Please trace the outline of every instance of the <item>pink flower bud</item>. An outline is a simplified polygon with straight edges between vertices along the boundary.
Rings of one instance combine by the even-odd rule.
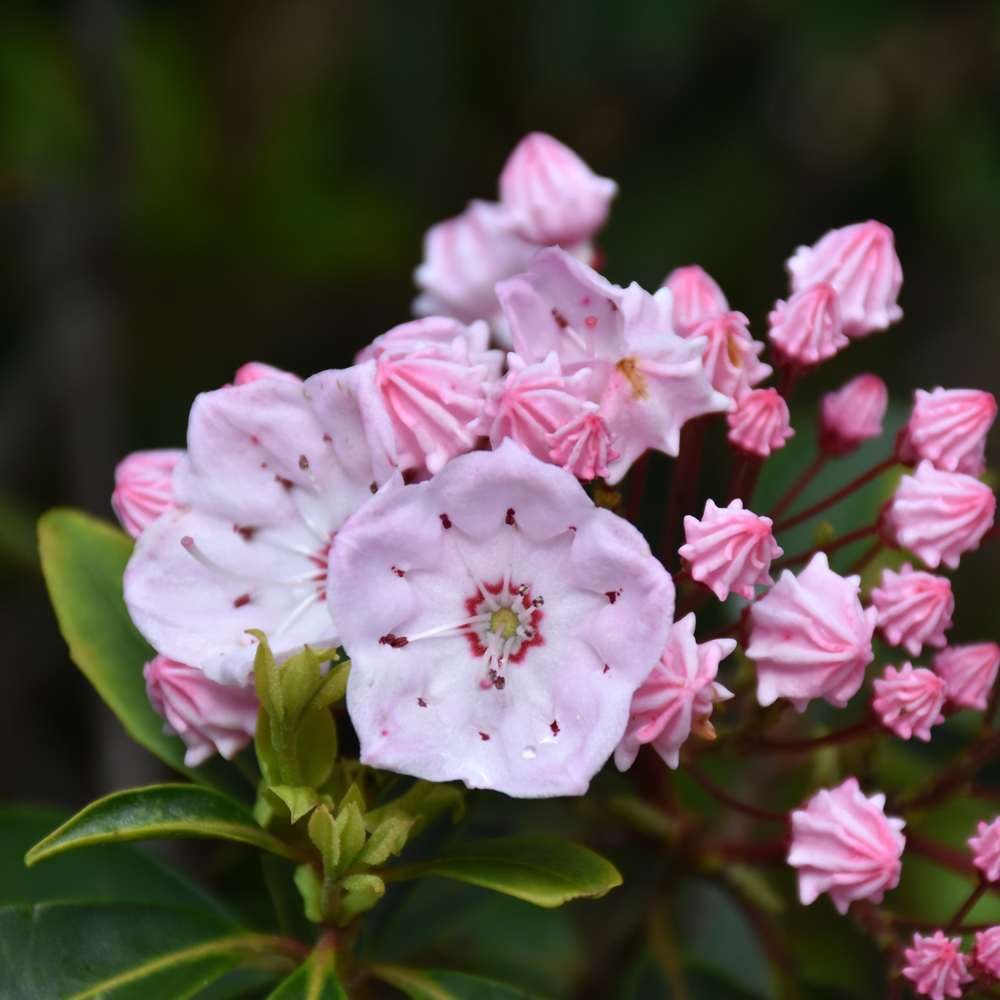
[[[972,981],[973,977],[967,971],[967,957],[960,952],[962,941],[961,936],[949,940],[941,930],[937,930],[932,938],[915,932],[913,938],[914,948],[906,948],[904,954],[909,964],[902,969],[902,975],[915,983],[918,994],[928,996],[933,1000],[945,1000],[945,997],[958,998],[962,996],[962,984]]]
[[[865,798],[855,777],[849,777],[837,788],[819,791],[803,808],[792,813],[792,842],[787,863],[799,869],[799,895],[804,906],[810,904],[826,891],[839,912],[845,915],[852,900],[868,899],[877,904],[882,902],[884,890],[893,888],[898,884],[905,838],[901,831],[905,823],[903,819],[884,816],[885,797],[882,793]]]
[[[159,654],[143,668],[149,699],[157,713],[166,720],[163,730],[166,735],[179,735],[186,746],[185,765],[196,768],[217,751],[228,760],[251,741],[255,733],[259,704],[254,689],[212,682],[199,669],[176,662]]]
[[[826,555],[818,552],[797,578],[787,569],[771,590],[751,607],[753,628],[746,656],[756,662],[758,679],[758,702],[770,706],[778,697],[787,697],[800,713],[812,698],[822,697],[837,707],[844,707],[861,686],[867,664],[873,660],[872,639],[878,613],[875,608],[863,609],[858,597],[860,580],[858,576],[842,577],[830,569]]]
[[[598,477],[607,477],[611,474],[607,465],[619,457],[619,453],[610,448],[616,437],[610,430],[607,423],[595,409],[582,411],[572,420],[548,436],[548,441],[552,447],[549,454],[550,460],[573,474],[579,479],[588,481]]]
[[[674,269],[663,282],[663,287],[669,288],[673,296],[672,321],[675,331],[685,336],[701,321],[709,317],[729,312],[729,304],[719,285],[698,264]]]
[[[488,351],[490,335],[489,326],[484,321],[476,321],[466,325],[452,318],[439,316],[430,316],[397,325],[375,339],[355,355],[355,364],[359,365],[372,358],[378,358],[389,348],[402,348],[413,349],[420,345],[429,343],[447,346],[452,344],[457,336],[465,339],[471,359],[478,361],[482,355]]]
[[[993,926],[984,931],[977,931],[972,957],[972,967],[974,972],[990,980],[1000,980],[1000,926]]]
[[[250,362],[240,367],[235,373],[233,385],[238,386],[244,385],[262,378],[275,378],[298,385],[303,384],[303,380],[295,374],[261,362]]]
[[[837,457],[848,454],[866,440],[882,435],[882,423],[888,403],[888,392],[885,384],[877,375],[863,374],[846,383],[839,391],[825,394],[821,405],[819,437],[820,448],[828,454]]]
[[[980,821],[977,828],[979,835],[968,839],[968,843],[974,854],[973,863],[982,873],[989,882],[996,882],[1000,877],[1000,817],[996,817],[990,824]]]
[[[930,461],[923,460],[912,476],[904,476],[882,519],[881,528],[883,540],[891,545],[910,549],[932,569],[943,563],[953,569],[957,569],[962,553],[978,548],[980,540],[993,523],[996,500],[991,488],[967,474],[937,471]]]
[[[893,646],[901,645],[914,657],[920,655],[923,643],[944,648],[947,641],[943,632],[952,626],[951,614],[955,607],[950,581],[946,578],[913,569],[911,563],[904,563],[898,574],[887,568],[883,569],[881,588],[874,588],[871,593],[872,604],[878,609],[878,625],[886,641]]]
[[[744,509],[742,499],[736,498],[725,508],[718,508],[711,499],[707,501],[701,521],[690,515],[684,517],[686,542],[679,550],[679,554],[686,563],[693,579],[709,587],[722,602],[731,591],[749,600],[754,599],[754,585],[774,583],[769,574],[770,562],[784,552],[773,539],[771,519]]]
[[[119,521],[128,534],[135,538],[164,512],[175,508],[171,482],[172,471],[185,451],[176,448],[135,452],[127,456],[115,469],[115,485],[111,499],[112,506]]]
[[[851,342],[842,332],[838,293],[830,284],[818,283],[806,287],[792,295],[787,302],[778,300],[769,316],[769,336],[781,364],[785,359],[804,366],[815,365],[832,357]]]
[[[938,387],[930,393],[917,389],[915,395],[916,399],[908,424],[900,438],[897,448],[899,460],[907,464],[914,464],[921,459],[928,459],[938,470],[980,476],[986,466],[984,454],[986,436],[997,414],[997,402],[991,393],[975,390],[948,390]]]
[[[612,180],[597,176],[580,157],[565,145],[545,133],[533,132],[524,137],[512,152],[501,173],[499,184],[501,201],[508,211],[511,229],[524,239],[541,246],[560,245],[567,247],[590,239],[606,224],[611,202],[618,192],[618,185]]]
[[[740,399],[747,391],[771,376],[772,368],[757,359],[765,345],[752,339],[746,326],[748,321],[746,316],[738,312],[729,312],[707,318],[692,326],[684,336],[689,340],[699,337],[707,337],[707,342],[702,358],[705,370],[713,388],[735,400]]]
[[[751,455],[766,458],[772,451],[784,447],[785,440],[793,436],[787,404],[774,387],[747,392],[738,400],[736,411],[727,415],[727,419],[730,429],[728,436],[730,442],[738,449]]]
[[[947,647],[935,656],[932,664],[934,671],[946,681],[948,693],[947,704],[956,708],[971,708],[985,711],[988,706],[988,697],[996,679],[1000,662],[1000,646],[993,642]]]
[[[873,682],[875,697],[872,702],[872,708],[880,717],[883,725],[904,740],[915,736],[925,742],[931,739],[931,726],[945,722],[942,712],[947,692],[947,685],[940,677],[925,668],[915,668],[907,661],[898,672],[894,666],[888,666],[882,679],[877,679]]]
[[[902,311],[896,301],[903,279],[901,266],[895,252],[893,233],[887,226],[874,220],[830,231],[812,247],[799,247],[787,264],[794,293],[820,282],[830,283],[839,295],[843,333],[851,337],[862,337],[876,330],[882,330],[902,318]]]

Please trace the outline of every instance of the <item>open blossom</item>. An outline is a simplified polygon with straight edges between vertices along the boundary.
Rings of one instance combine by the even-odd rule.
[[[765,458],[774,450],[784,447],[786,439],[794,436],[794,430],[790,426],[790,418],[787,404],[774,387],[746,392],[737,402],[736,410],[726,416],[729,427],[728,440],[738,449],[748,454]]]
[[[650,295],[634,283],[624,291],[558,247],[538,252],[527,272],[496,285],[509,324],[517,353],[527,361],[539,361],[556,350],[564,373],[571,375],[585,368],[589,369],[588,398],[597,404],[614,438],[619,457],[609,462],[609,482],[618,482],[637,458],[650,447],[677,456],[681,426],[692,417],[728,409],[729,399],[712,389],[700,359],[706,343],[700,339],[684,340],[671,331],[672,298],[667,288]]]
[[[953,569],[957,568],[962,554],[977,548],[982,537],[993,523],[997,500],[989,486],[968,475],[936,470],[929,460],[920,462],[913,476],[904,476],[881,521],[881,536],[888,544],[911,550],[933,570],[942,563]]]
[[[994,926],[982,931],[977,931],[972,957],[972,968],[975,973],[986,977],[992,980],[1000,980],[1000,926]]]
[[[703,364],[713,388],[734,400],[730,407],[735,409],[736,402],[744,393],[772,375],[772,368],[759,360],[758,355],[763,351],[765,344],[752,339],[747,328],[748,318],[740,312],[728,312],[706,318],[690,327],[690,332],[683,334],[690,338],[706,337],[707,341],[703,355]]]
[[[837,457],[848,454],[868,439],[880,436],[883,431],[882,425],[888,402],[888,390],[883,380],[872,374],[862,374],[849,381],[840,390],[824,395],[821,405],[819,435],[820,448],[828,454]]]
[[[968,972],[967,966],[968,958],[960,952],[962,941],[960,936],[949,939],[938,929],[932,937],[913,933],[913,948],[906,948],[904,954],[908,964],[902,970],[902,975],[911,980],[916,986],[917,993],[935,1000],[943,1000],[947,997],[960,998],[963,992],[962,984],[972,981],[973,977]]]
[[[694,638],[695,616],[692,612],[674,624],[667,647],[659,662],[632,697],[628,726],[615,752],[615,764],[622,772],[631,767],[642,744],[650,743],[670,768],[678,768],[680,748],[692,733],[713,740],[716,732],[709,721],[714,703],[732,698],[732,693],[715,681],[719,663],[735,650],[736,642],[731,639],[711,640],[700,645]]]
[[[246,629],[265,631],[277,656],[287,655],[309,644],[319,649],[339,646],[338,631],[325,605],[327,556],[334,532],[396,472],[392,429],[374,384],[375,362],[312,376],[301,387],[272,378],[200,395],[193,405],[188,432],[188,450],[175,469],[172,486],[179,509],[167,512],[141,535],[125,572],[124,595],[132,619],[151,645],[170,659],[203,669],[211,680],[243,685],[252,670],[255,642]]]
[[[952,626],[951,615],[954,609],[954,599],[950,581],[946,578],[913,569],[911,563],[904,563],[898,574],[887,568],[883,569],[881,587],[874,588],[871,593],[872,604],[878,609],[878,626],[889,645],[901,645],[913,656],[918,656],[924,643],[943,648],[947,642],[944,631]]]
[[[185,764],[189,767],[197,767],[218,751],[225,759],[230,759],[254,738],[259,704],[254,688],[220,684],[208,679],[200,669],[182,664],[159,655],[144,666],[143,672],[148,696],[156,712],[166,720],[163,730],[166,735],[179,735],[186,745]]]
[[[277,378],[300,386],[303,381],[300,377],[294,374],[261,362],[250,362],[243,365],[236,371],[233,384],[237,386],[244,385],[262,378]]]
[[[974,864],[989,882],[996,882],[1000,877],[1000,817],[996,817],[990,824],[980,821],[977,828],[979,834],[969,839],[968,843],[974,854]]]
[[[986,436],[997,414],[997,402],[991,393],[975,390],[948,390],[938,387],[930,393],[917,389],[915,395],[915,403],[908,423],[898,442],[899,459],[909,465],[923,458],[929,460],[941,471],[965,473],[974,476],[981,475],[986,465],[984,453]]]
[[[722,602],[731,591],[749,600],[753,600],[755,584],[773,584],[769,572],[771,561],[784,553],[772,536],[772,520],[744,509],[742,499],[736,498],[726,508],[718,508],[711,499],[707,501],[701,521],[688,514],[684,519],[686,542],[679,550],[679,554],[686,564],[693,579],[709,587]]]
[[[883,678],[874,680],[873,684],[875,695],[871,707],[880,716],[882,724],[904,740],[914,737],[928,742],[931,737],[931,727],[945,721],[941,711],[946,700],[947,686],[944,680],[926,668],[915,668],[908,661],[898,670],[891,665],[886,668]]]
[[[174,468],[184,453],[182,449],[159,449],[132,453],[119,463],[115,470],[115,485],[111,499],[112,507],[122,527],[135,539],[165,511],[175,508],[171,479]]]
[[[858,576],[842,577],[830,569],[825,553],[817,553],[797,578],[787,569],[771,590],[751,607],[753,628],[746,656],[756,662],[758,679],[758,702],[770,706],[778,697],[787,697],[798,710],[803,712],[810,699],[822,697],[837,707],[844,707],[861,686],[867,664],[874,658],[872,639],[878,613],[876,608],[863,609],[858,598],[860,581]]]
[[[832,357],[851,342],[842,332],[838,293],[831,285],[820,282],[805,287],[793,294],[787,302],[779,300],[769,315],[769,337],[779,357],[806,366],[815,365]]]
[[[663,285],[671,291],[673,298],[672,321],[675,331],[683,336],[689,334],[693,328],[705,318],[729,312],[729,304],[719,285],[697,264],[674,269],[664,280]]]
[[[613,180],[596,175],[575,152],[551,136],[541,132],[533,132],[524,137],[513,150],[502,171],[499,182],[501,201],[508,214],[509,226],[519,237],[541,246],[560,245],[568,247],[591,239],[606,223],[612,201],[618,192],[618,186]]]
[[[799,895],[804,906],[810,904],[826,891],[839,912],[845,915],[852,900],[868,899],[877,904],[882,902],[884,890],[893,888],[898,884],[905,838],[901,831],[906,821],[884,815],[885,795],[877,794],[867,797],[861,792],[856,777],[849,777],[837,788],[819,791],[804,807],[792,813],[792,842],[787,863],[799,869]]]
[[[580,794],[613,751],[626,727],[632,695],[660,658],[670,633],[674,597],[671,579],[637,530],[623,519],[593,505],[573,475],[540,461],[509,440],[493,452],[475,452],[455,459],[430,481],[381,492],[349,520],[333,541],[328,600],[353,664],[346,698],[365,764],[437,781],[461,780],[471,787],[493,788],[520,797]]]
[[[947,703],[953,707],[986,710],[988,706],[988,696],[993,687],[1000,665],[1000,647],[994,641],[974,644],[947,647],[935,656],[932,665],[935,672],[945,680],[948,692]]]
[[[901,266],[895,251],[893,233],[887,226],[874,220],[830,231],[812,247],[801,246],[787,263],[793,293],[820,282],[830,284],[839,294],[843,332],[850,337],[862,337],[876,330],[882,330],[902,318],[902,311],[896,302],[903,278]]]

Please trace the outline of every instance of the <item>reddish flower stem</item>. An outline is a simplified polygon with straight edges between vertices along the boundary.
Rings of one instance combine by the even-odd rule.
[[[830,553],[861,539],[875,534],[878,530],[878,525],[874,524],[854,531],[840,538],[797,555],[783,558],[772,564],[772,569],[780,570],[798,563],[807,561],[818,552]]]
[[[697,489],[701,458],[707,426],[711,416],[690,420],[681,429],[679,452],[676,460],[664,525],[661,547],[661,561],[669,568],[675,564],[676,555],[684,514],[692,513],[697,499]]]
[[[864,720],[852,726],[812,739],[789,741],[777,741],[762,739],[741,749],[740,753],[746,755],[779,754],[786,753],[808,753],[824,747],[846,744],[878,732],[881,728],[877,720],[867,716]]]
[[[744,506],[749,506],[763,462],[762,458],[741,453],[739,457],[730,482],[728,503],[737,498],[743,499]]]
[[[873,544],[851,567],[846,575],[856,575],[861,573],[869,564],[883,549],[885,545],[881,539],[877,539]]]
[[[789,815],[759,808],[750,804],[742,802],[732,797],[706,775],[695,765],[691,763],[685,763],[684,770],[706,791],[724,805],[733,810],[760,821],[782,824],[787,824]]]
[[[803,490],[821,470],[827,462],[829,456],[825,452],[820,453],[777,503],[769,514],[773,521],[777,521],[786,510],[798,497]]]
[[[945,929],[945,934],[953,934],[961,925],[965,918],[971,911],[979,900],[990,887],[990,883],[985,880],[980,873],[977,886],[970,895],[954,916]]]

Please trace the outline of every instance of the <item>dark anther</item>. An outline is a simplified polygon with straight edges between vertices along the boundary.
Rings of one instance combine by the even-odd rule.
[[[418,705],[421,707],[427,707],[427,704],[423,699],[418,697],[417,702],[418,700]]]
[[[307,457],[303,454],[299,456],[298,465],[301,470],[307,470],[309,467],[309,463]]]
[[[290,490],[294,485],[292,481],[288,479],[276,474],[275,477],[275,481],[279,482],[286,490]]]
[[[619,591],[608,591],[605,596],[607,596],[611,604],[615,604],[618,594],[619,596]]]
[[[404,571],[397,568],[398,567],[392,566],[392,572],[399,577],[404,577]]]
[[[605,664],[604,668],[603,673],[607,673],[610,669],[609,665]]]
[[[552,720],[554,721],[550,724],[550,728],[554,736],[558,735],[560,731],[560,728],[556,720]]]
[[[497,690],[503,690],[505,686],[505,678],[501,676],[497,676],[495,680],[494,685]]]
[[[377,482],[373,481],[369,487],[371,493],[376,494],[378,489]]]
[[[513,508],[509,508],[506,513],[505,523],[508,525],[515,525],[515,511]]]
[[[243,594],[234,599],[234,607],[237,608],[244,606],[250,602],[250,594]]]
[[[479,733],[480,736],[483,741],[487,741],[491,738],[490,737],[489,735],[482,732]]]
[[[527,584],[523,584],[518,588],[518,592],[520,596],[524,597],[528,595],[530,588]]]
[[[541,594],[533,599],[532,603],[535,608],[540,607],[544,605],[544,598]]]
[[[552,308],[552,314],[556,323],[560,328],[565,329],[569,324],[568,320],[556,309]]]
[[[396,637],[393,633],[389,633],[379,638],[379,644],[383,644],[388,645],[392,648],[401,648],[409,643],[407,637]]]
[[[616,303],[612,299],[608,298],[607,300],[609,303],[613,312],[619,311]]]
[[[447,514],[440,514],[440,519],[444,528],[449,529],[452,527],[452,523],[450,519]]]
[[[323,441],[328,443],[333,441],[329,434],[324,434],[323,437]]]
[[[250,541],[252,538],[256,530],[254,527],[242,526],[234,525],[234,532],[238,533],[245,541]]]

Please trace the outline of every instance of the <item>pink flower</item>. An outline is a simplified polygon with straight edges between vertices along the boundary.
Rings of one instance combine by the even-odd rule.
[[[118,520],[129,535],[136,538],[165,511],[175,509],[171,480],[174,468],[184,452],[178,448],[135,452],[129,455],[118,464],[115,470],[115,486],[110,500]]]
[[[797,578],[787,569],[769,592],[752,606],[753,631],[746,655],[756,662],[758,678],[758,702],[770,706],[778,697],[787,697],[800,713],[812,698],[822,697],[837,707],[844,707],[861,686],[867,664],[873,660],[872,639],[878,613],[876,608],[863,609],[858,598],[860,580],[858,576],[842,577],[830,570],[825,553],[817,553]]]
[[[876,330],[882,330],[902,318],[902,311],[896,301],[903,279],[901,266],[895,252],[893,232],[886,226],[874,220],[830,231],[812,247],[799,247],[787,264],[794,293],[820,282],[832,285],[839,295],[843,332],[850,337],[862,337]]]
[[[727,416],[729,427],[728,440],[738,449],[748,454],[766,458],[772,451],[784,447],[786,439],[794,436],[787,405],[774,387],[747,392],[738,400],[736,410]]]
[[[821,282],[803,288],[792,295],[787,302],[778,300],[769,316],[770,329],[769,336],[779,358],[786,359],[804,366],[812,366],[830,358],[850,343],[849,338],[842,333],[838,294],[831,285]]]
[[[608,477],[610,473],[609,464],[619,457],[619,453],[609,448],[616,438],[598,412],[584,411],[571,421],[547,436],[552,446],[549,457],[552,462],[570,472],[579,479],[588,481],[598,477]]]
[[[141,535],[124,575],[124,597],[134,623],[155,648],[174,661],[203,669],[211,680],[244,685],[251,671],[256,641],[245,630],[264,630],[278,657],[297,651],[306,643],[319,649],[339,645],[338,631],[325,604],[328,547],[336,530],[396,472],[393,431],[374,384],[374,361],[361,366],[314,375],[301,387],[271,377],[198,396],[189,421],[188,450],[175,469],[172,488],[179,508],[161,517]]]
[[[253,739],[256,727],[259,703],[253,688],[219,684],[208,679],[202,671],[158,655],[143,668],[148,696],[156,712],[166,720],[163,730],[166,735],[179,735],[187,748],[184,761],[187,767],[197,767],[217,751],[229,760]]]
[[[968,839],[968,843],[974,854],[974,864],[989,882],[996,882],[1000,877],[1000,817],[996,817],[989,825],[981,820],[978,824],[978,835]]]
[[[948,647],[935,655],[932,666],[935,672],[946,681],[948,694],[947,704],[954,707],[986,710],[988,706],[988,696],[993,687],[1000,665],[1000,646],[993,642]]]
[[[619,457],[609,462],[609,482],[619,482],[636,458],[651,447],[676,456],[681,428],[687,420],[706,413],[724,411],[730,401],[712,389],[701,361],[705,343],[699,339],[685,340],[671,332],[672,296],[667,288],[652,296],[634,283],[624,291],[558,247],[538,252],[526,273],[497,284],[497,292],[510,325],[516,351],[527,362],[537,362],[556,350],[564,374],[572,375],[589,368],[588,398],[597,404],[614,438]]]
[[[881,435],[883,431],[882,424],[888,401],[888,393],[885,383],[879,377],[872,374],[863,374],[849,381],[838,391],[824,395],[821,405],[819,437],[820,446],[827,454],[837,457],[848,454],[865,441]]]
[[[945,721],[941,711],[946,700],[947,686],[944,680],[926,668],[915,668],[907,661],[898,672],[894,666],[888,666],[882,679],[876,679],[873,683],[875,694],[871,707],[881,718],[882,724],[904,740],[914,736],[926,742],[931,738],[931,727]]]
[[[885,512],[881,526],[882,537],[888,544],[911,550],[932,569],[943,563],[950,568],[957,569],[962,553],[978,548],[980,540],[993,523],[996,500],[991,488],[967,474],[937,471],[929,460],[923,460],[912,476],[904,476]]]
[[[946,578],[913,569],[911,563],[904,563],[898,574],[887,568],[883,569],[881,588],[874,588],[871,593],[872,604],[878,609],[878,626],[889,645],[901,645],[914,657],[919,655],[924,643],[942,648],[947,642],[944,631],[952,626],[951,614],[955,607],[950,581]]]
[[[967,957],[960,952],[962,941],[961,936],[949,940],[940,929],[931,937],[913,933],[913,948],[907,948],[904,952],[908,965],[902,969],[902,975],[914,982],[918,994],[930,996],[932,1000],[942,1000],[946,997],[958,998],[962,996],[962,985],[973,980],[967,969]]]
[[[719,285],[698,264],[674,269],[663,282],[663,287],[669,288],[673,296],[672,324],[675,330],[683,336],[689,334],[693,328],[705,318],[729,312],[729,304]]]
[[[560,245],[569,246],[591,239],[606,223],[611,202],[618,193],[618,185],[612,180],[597,176],[575,152],[546,133],[534,132],[524,137],[513,150],[502,171],[499,182],[501,201],[508,212],[510,229],[524,239],[542,246]]]
[[[997,414],[996,400],[991,393],[975,390],[948,390],[938,387],[932,393],[916,390],[914,407],[897,449],[901,461],[911,465],[920,459],[928,459],[941,471],[965,473],[974,476],[980,476],[986,467],[984,453],[986,436]]]
[[[706,503],[702,521],[688,514],[684,519],[686,542],[678,552],[687,565],[693,579],[709,587],[722,602],[732,591],[749,600],[753,600],[755,584],[773,584],[769,572],[771,561],[784,553],[773,538],[771,520],[744,509],[742,499],[736,498],[726,508],[718,508],[710,498]]]
[[[519,797],[582,794],[620,740],[627,723],[632,695],[656,664],[666,644],[672,621],[673,584],[639,532],[623,519],[593,505],[572,474],[538,460],[509,440],[494,451],[460,455],[429,481],[382,492],[349,519],[334,540],[330,555],[329,602],[352,663],[347,700],[365,764],[437,781],[461,780],[471,787],[491,788]]]
[[[447,348],[458,338],[465,339],[470,359],[476,362],[484,360],[484,356],[490,356],[489,345],[490,333],[489,326],[484,321],[476,321],[466,325],[452,318],[439,316],[430,316],[397,325],[385,333],[375,338],[373,342],[357,353],[354,364],[361,364],[370,359],[377,359],[388,349],[401,349],[412,350],[429,344]]]
[[[974,972],[992,980],[1000,980],[1000,926],[993,926],[984,931],[977,931],[972,957],[972,965]]]
[[[299,376],[267,364],[259,362],[249,362],[238,369],[235,374],[233,385],[238,386],[244,385],[262,378],[277,378],[298,385],[302,385],[303,381]]]
[[[860,899],[869,899],[876,904],[882,901],[884,891],[898,885],[905,839],[901,831],[905,823],[903,819],[884,816],[885,795],[879,793],[867,798],[861,791],[856,777],[850,777],[833,790],[820,790],[803,808],[792,813],[792,843],[787,863],[799,869],[799,896],[804,905],[810,904],[826,891],[839,912],[845,915],[851,902]]]
[[[708,340],[703,355],[703,364],[713,388],[734,400],[730,408],[735,409],[736,403],[748,390],[768,378],[772,373],[772,367],[759,361],[758,356],[763,350],[765,345],[752,339],[746,327],[748,317],[738,312],[730,312],[706,318],[694,325],[685,336],[690,339],[703,336]]]
[[[615,751],[615,764],[621,772],[630,769],[642,744],[650,743],[669,767],[676,769],[679,763],[679,749],[692,732],[707,739],[715,739],[715,732],[709,720],[714,703],[732,698],[732,693],[715,681],[719,663],[735,649],[737,643],[731,639],[712,640],[698,645],[694,637],[695,616],[692,612],[674,624],[667,647],[659,662],[632,697],[628,726]]]

